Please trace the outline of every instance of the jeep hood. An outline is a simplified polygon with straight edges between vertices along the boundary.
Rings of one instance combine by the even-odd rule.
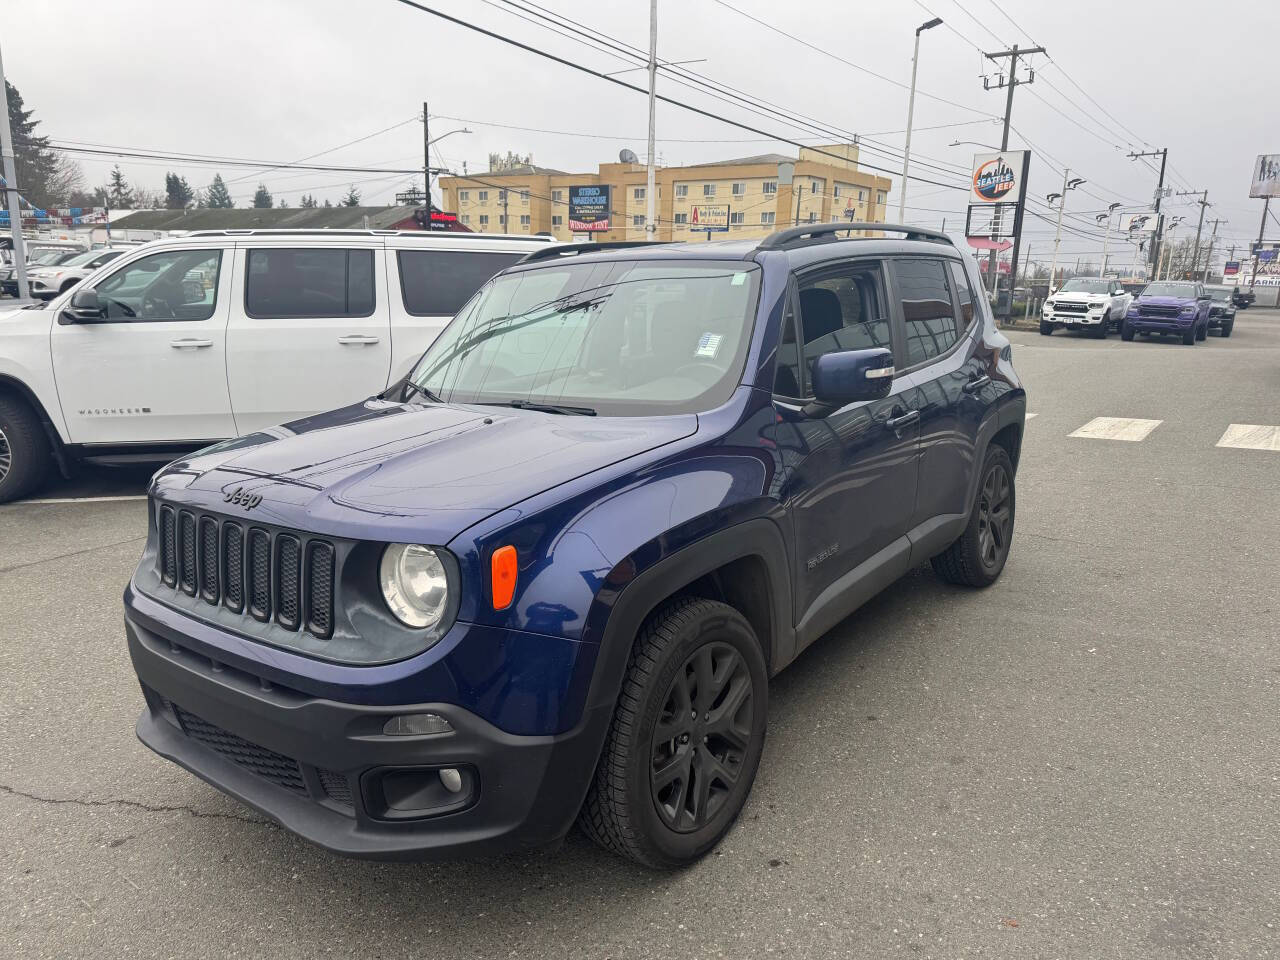
[[[263,497],[245,519],[353,537],[374,537],[373,530],[412,529],[418,542],[446,543],[460,532],[496,512],[590,472],[687,437],[698,430],[696,415],[647,418],[603,418],[520,411],[498,406],[413,405],[371,400],[215,445],[171,465],[155,477],[153,492],[172,500],[231,514],[243,509],[224,500],[239,489]]]

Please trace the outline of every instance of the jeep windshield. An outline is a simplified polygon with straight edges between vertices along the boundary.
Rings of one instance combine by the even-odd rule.
[[[1108,281],[1095,279],[1086,279],[1072,278],[1063,285],[1060,292],[1080,292],[1094,294],[1108,294],[1111,288]]]
[[[700,412],[725,402],[739,382],[753,324],[760,272],[756,265],[740,261],[648,260],[608,260],[558,263],[502,274],[485,285],[463,308],[422,357],[410,377],[410,391],[439,402],[503,405],[559,413],[596,413],[607,416],[643,416]]]
[[[1234,289],[1230,287],[1220,286],[1207,286],[1205,289],[1207,294],[1216,302],[1226,302],[1230,301],[1233,295]]]
[[[1194,285],[1186,283],[1155,282],[1148,285],[1142,293],[1143,297],[1169,297],[1189,299],[1196,299],[1196,289]]]

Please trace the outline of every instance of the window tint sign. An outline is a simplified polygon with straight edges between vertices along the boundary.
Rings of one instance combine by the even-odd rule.
[[[1006,151],[998,153],[984,153],[974,155],[971,183],[971,203],[1016,203],[1022,199],[1027,158],[1027,151]]]
[[[610,230],[610,187],[606,185],[592,185],[588,186],[569,186],[569,229],[574,232],[597,232]]]

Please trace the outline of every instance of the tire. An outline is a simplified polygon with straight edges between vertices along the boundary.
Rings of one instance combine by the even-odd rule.
[[[603,848],[653,869],[672,869],[694,862],[721,841],[742,808],[756,774],[765,738],[767,702],[767,672],[763,652],[749,622],[731,606],[700,598],[684,598],[665,603],[647,619],[635,641],[617,705],[597,769],[578,819],[581,830]],[[674,774],[661,788],[654,783],[655,763]],[[729,674],[716,689],[705,679],[723,671]],[[720,727],[707,718],[720,713]],[[700,675],[707,691],[698,690]]]
[[[1222,324],[1219,329],[1219,334],[1221,338],[1226,338],[1231,336],[1234,324],[1234,320]]]
[[[1196,338],[1199,341],[1203,341],[1207,339],[1208,333],[1208,324],[1206,320],[1205,325],[1197,329]]]
[[[1134,341],[1135,332],[1133,327],[1126,320],[1121,321],[1121,330],[1120,334],[1123,341],[1130,342]]]
[[[1091,332],[1095,339],[1106,339],[1111,322],[1109,311],[1103,318],[1096,330]]]
[[[1199,338],[1198,335],[1198,328],[1194,326],[1181,336],[1183,345],[1194,345]]]
[[[940,578],[951,583],[976,587],[987,587],[998,579],[1006,562],[1014,528],[1016,496],[1012,463],[1006,449],[993,443],[988,449],[982,464],[977,493],[965,531],[946,550],[930,559],[934,570]],[[999,514],[1003,514],[1003,521],[993,523]]]
[[[41,484],[48,471],[50,459],[49,441],[36,415],[29,405],[12,395],[0,395],[0,503],[10,502],[28,494]]]
[[[1041,335],[1050,336],[1054,331],[1054,325],[1045,321],[1042,319],[1039,325],[1039,331]]]
[[[77,285],[79,281],[77,280],[73,280],[65,283],[59,288],[58,294],[60,295],[65,293]]]

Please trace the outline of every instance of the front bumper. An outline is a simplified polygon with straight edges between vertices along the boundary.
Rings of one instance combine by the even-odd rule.
[[[1166,317],[1134,316],[1131,312],[1126,318],[1126,323],[1136,331],[1160,332],[1165,333],[1184,333],[1198,322],[1198,317],[1194,315],[1187,317]]]
[[[1083,313],[1058,311],[1051,309],[1045,309],[1042,313],[1042,317],[1045,322],[1069,328],[1082,328],[1095,327],[1102,323],[1106,312],[1105,307]]]
[[[374,859],[415,859],[496,853],[542,845],[560,839],[571,827],[590,781],[612,711],[605,705],[586,710],[575,728],[558,735],[524,736],[504,732],[476,714],[451,703],[357,704],[309,695],[198,651],[195,645],[126,609],[125,623],[129,652],[148,705],[137,723],[138,738],[151,749],[308,840],[342,855]],[[382,730],[389,716],[430,713],[446,718],[453,732],[415,736],[387,736]],[[459,770],[463,788],[457,795],[445,790],[439,770]]]

